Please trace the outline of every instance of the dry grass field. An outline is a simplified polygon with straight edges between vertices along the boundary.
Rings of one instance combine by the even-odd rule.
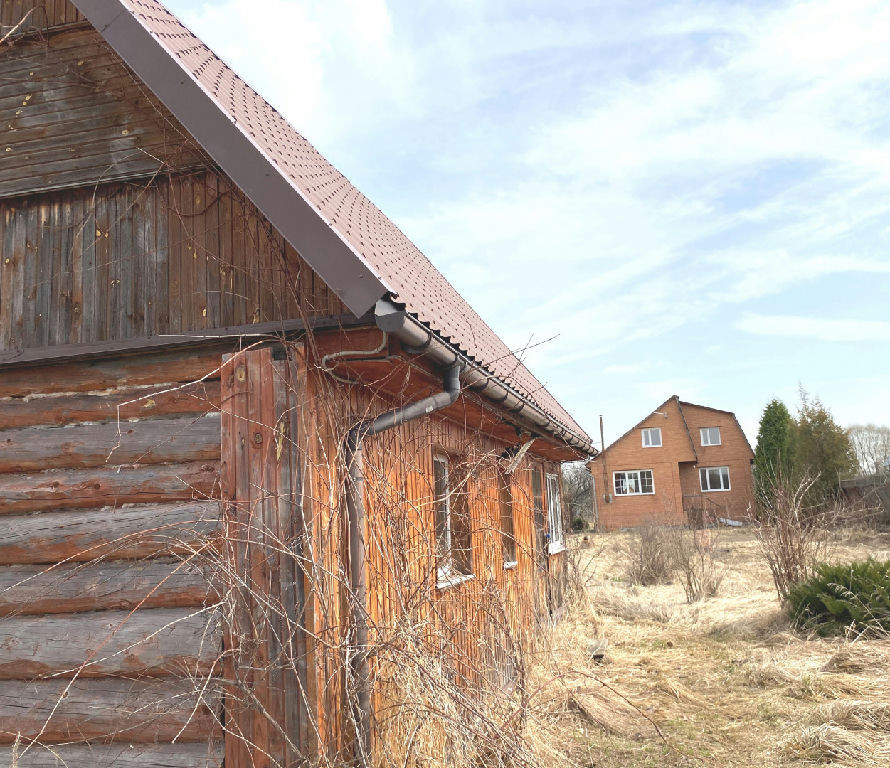
[[[890,766],[890,638],[855,639],[808,637],[792,629],[782,609],[756,540],[748,530],[715,531],[714,553],[726,575],[715,598],[689,605],[680,582],[648,587],[632,586],[626,579],[633,533],[591,534],[588,544],[576,537],[574,555],[583,578],[582,599],[576,600],[548,639],[548,648],[533,663],[530,683],[539,712],[548,713],[536,749],[546,763],[566,762],[598,768],[657,766],[796,766],[823,764],[843,766]],[[836,536],[829,559],[845,561],[873,556],[890,560],[890,534],[853,531]]]

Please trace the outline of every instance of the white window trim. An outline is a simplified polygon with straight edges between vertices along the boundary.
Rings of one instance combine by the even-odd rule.
[[[616,498],[623,497],[645,495],[655,495],[654,470],[646,468],[646,469],[623,470],[613,471],[613,493]],[[649,472],[652,474],[652,492],[646,492],[642,491],[633,493],[620,493],[617,491],[616,476],[618,473],[626,475],[629,473],[637,473],[638,477],[637,478],[638,486],[642,488],[642,483],[638,473]]]
[[[505,561],[503,565],[504,570],[510,570],[514,569],[518,567],[518,561],[515,560],[511,561]]]
[[[700,488],[702,493],[725,492],[731,491],[731,475],[729,467],[725,465],[721,466],[707,467],[699,467]],[[727,478],[729,481],[729,487],[725,488],[710,488],[706,489],[702,487],[701,476],[701,471],[703,470],[707,471],[712,469],[721,470],[725,469]],[[721,476],[722,478],[722,471]]]
[[[700,428],[700,442],[702,447],[709,447],[722,445],[722,433],[719,426],[709,427]],[[712,428],[717,430],[718,439],[717,442],[705,442],[705,434],[709,432]]]
[[[546,498],[548,517],[548,524],[550,535],[550,540],[548,543],[548,554],[556,554],[565,550],[566,546],[565,539],[565,532],[562,525],[562,520],[561,499],[559,493],[559,479],[557,474],[549,473],[545,473]],[[551,494],[551,479],[553,479],[556,490],[555,494]],[[555,526],[554,522],[554,511],[559,524]],[[554,531],[558,531],[560,537],[554,538]]]
[[[660,427],[655,427],[651,428],[641,428],[641,435],[642,447],[647,448],[659,448],[663,447],[662,431]],[[651,443],[647,445],[645,435],[652,432],[657,432],[659,441],[657,445]]]
[[[440,572],[437,576],[436,588],[439,590],[445,590],[462,584],[475,578],[475,574],[464,574],[452,573],[449,575],[444,575],[440,573],[442,569],[438,569]]]

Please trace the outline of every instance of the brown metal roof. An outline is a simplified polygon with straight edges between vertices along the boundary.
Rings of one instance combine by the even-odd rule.
[[[424,255],[396,226],[272,107],[157,0],[73,0],[99,31],[222,167],[356,314],[361,315],[388,292],[411,314],[513,388],[578,437],[591,441],[584,431]],[[306,218],[299,219],[301,234],[292,238],[286,220],[297,217],[294,202],[308,206],[340,240],[336,243],[316,232],[316,242],[306,236]],[[178,76],[144,44],[142,29],[181,69]],[[219,112],[212,116],[188,90],[195,82]],[[284,179],[293,193],[289,210],[278,192]],[[239,149],[231,127],[235,126],[251,146]],[[254,166],[270,163],[276,172],[260,174]],[[259,151],[262,163],[251,163],[244,155]],[[230,126],[219,123],[220,112],[228,119]],[[186,75],[192,82],[171,82]],[[134,28],[131,19],[137,21],[142,30]]]

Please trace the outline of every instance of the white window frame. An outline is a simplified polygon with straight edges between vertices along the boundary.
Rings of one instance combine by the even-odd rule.
[[[719,425],[712,427],[708,427],[700,428],[700,442],[703,447],[714,446],[718,446],[722,444],[722,437]],[[717,438],[716,442],[710,442],[710,434],[711,430],[716,430],[717,434]]]
[[[559,475],[547,473],[545,479],[547,497],[548,521],[550,537],[548,545],[548,554],[555,554],[565,549],[565,534],[562,516],[559,483]]]
[[[627,470],[613,471],[613,490],[616,497],[634,496],[641,495],[655,495],[654,471],[651,469],[637,469],[633,470]],[[624,475],[623,480],[626,481],[628,475],[636,475],[635,484],[636,488],[642,489],[643,485],[642,480],[642,472],[646,472],[650,473],[652,490],[648,492],[641,490],[631,492],[619,491],[618,488],[617,475]],[[626,484],[623,482],[621,486],[626,488]]]
[[[456,574],[453,567],[452,558],[450,490],[448,459],[446,455],[436,453],[433,457],[435,477],[435,465],[440,464],[444,471],[444,481],[445,529],[443,534],[444,546],[444,552],[440,553],[438,549],[438,531],[433,530],[436,540],[436,557],[441,559],[437,565],[437,582],[439,586],[450,585],[451,581]],[[435,513],[438,514],[438,507],[440,499],[434,486],[435,502],[436,506]]]
[[[642,447],[653,448],[663,446],[662,437],[662,431],[660,427],[656,427],[654,428],[645,428],[641,429]],[[657,443],[652,442],[652,434],[657,432],[658,439]],[[648,436],[649,442],[646,441]]]
[[[731,490],[731,484],[730,471],[728,466],[718,466],[714,467],[699,467],[700,488],[703,493],[708,492],[726,492]],[[713,488],[710,487],[706,488],[703,485],[703,472],[705,477],[709,477],[709,472],[713,470],[719,470],[721,481],[721,487],[723,484],[724,475],[723,470],[725,470],[725,476],[727,487]],[[710,481],[707,482],[710,486]]]

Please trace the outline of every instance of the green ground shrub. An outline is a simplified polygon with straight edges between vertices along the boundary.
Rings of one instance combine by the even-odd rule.
[[[792,587],[788,595],[791,619],[800,627],[813,630],[824,636],[852,631],[858,634],[871,632],[890,633],[890,562],[871,559],[850,564],[832,565],[825,564],[818,566],[813,577]]]

